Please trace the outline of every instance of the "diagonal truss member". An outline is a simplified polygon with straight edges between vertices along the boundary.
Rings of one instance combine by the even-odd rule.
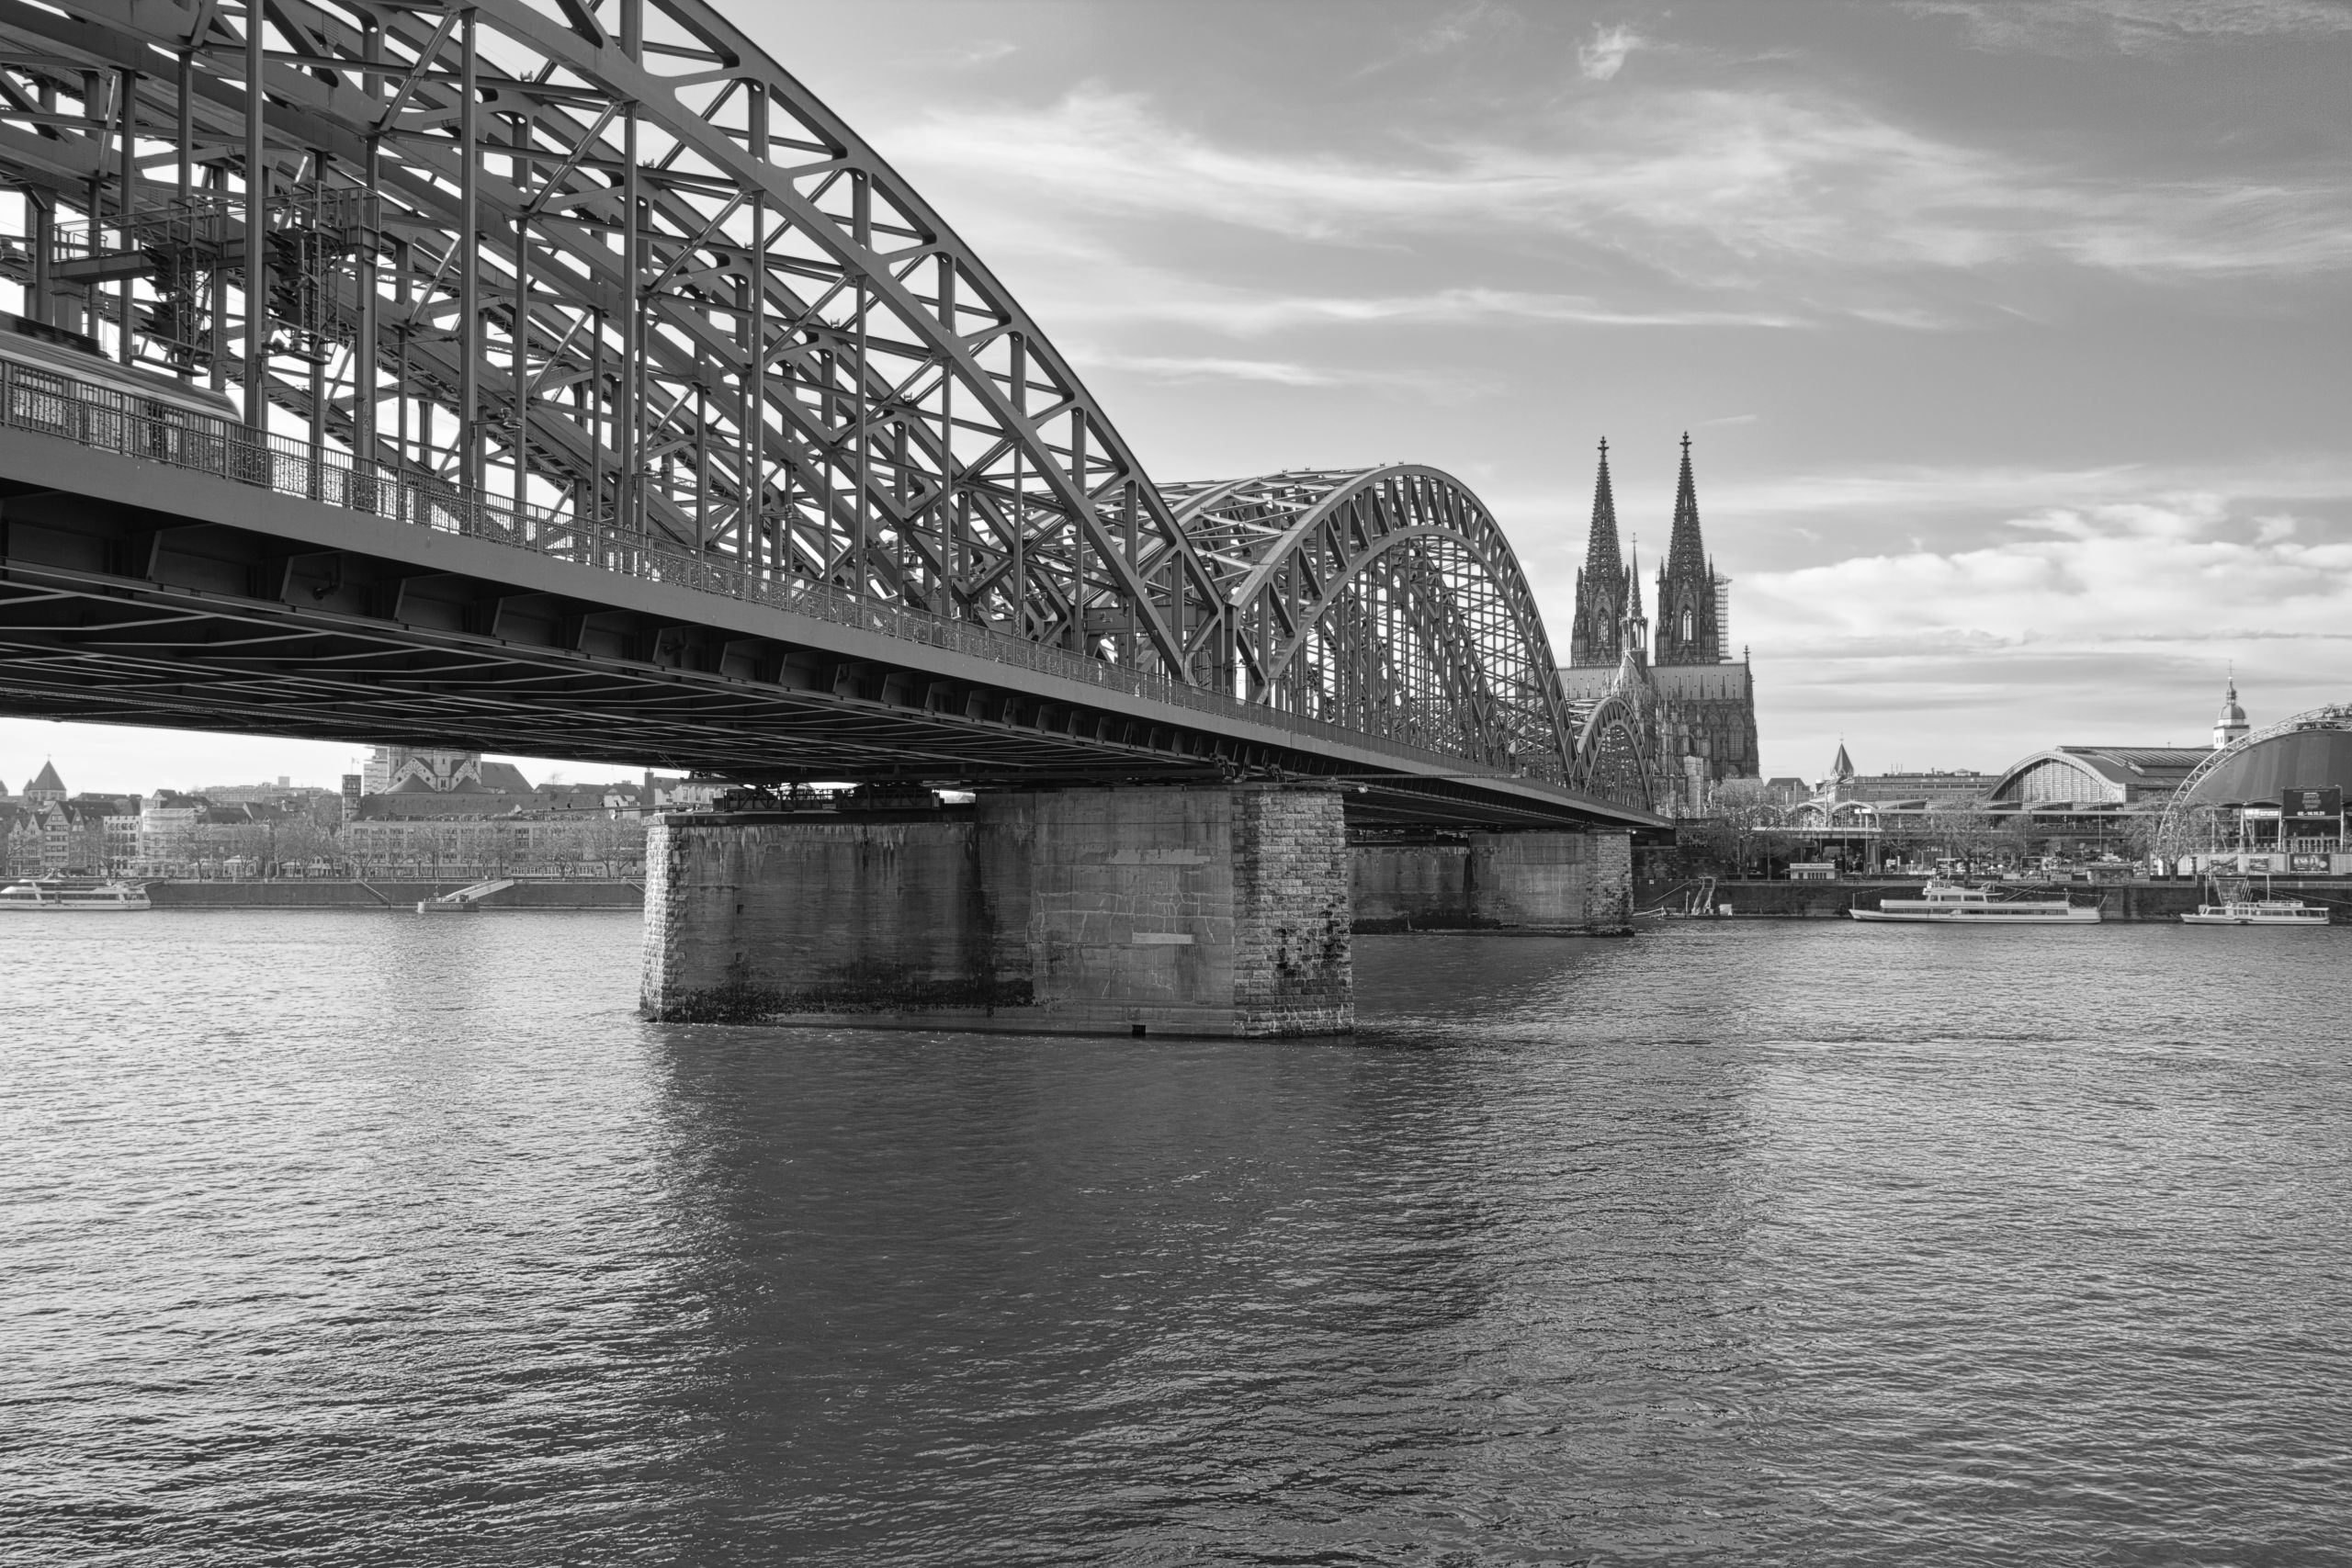
[[[392,475],[639,535],[760,577],[799,579],[1575,787],[1582,776],[1539,615],[1499,528],[1466,488],[1427,468],[1287,474],[1215,486],[1157,488],[1068,364],[977,256],[867,144],[703,0],[78,0],[58,8],[0,0],[0,184],[21,193],[23,224],[0,258],[35,321],[94,338],[109,355],[232,397],[243,420]]]

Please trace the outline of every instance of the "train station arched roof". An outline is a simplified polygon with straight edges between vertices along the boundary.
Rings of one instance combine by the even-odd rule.
[[[2061,746],[2032,753],[2007,767],[1987,795],[1992,805],[2046,808],[2061,805],[2126,805],[2170,795],[2209,754],[2204,749],[2114,746]]]

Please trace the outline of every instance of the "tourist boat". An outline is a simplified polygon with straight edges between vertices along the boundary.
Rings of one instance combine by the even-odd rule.
[[[1883,897],[1877,909],[1856,907],[1848,911],[1856,921],[1894,921],[1997,926],[2038,924],[2098,924],[2102,917],[2098,905],[2075,905],[2067,897],[2003,897],[1993,884],[1973,889],[1960,885],[1929,881],[1917,899]]]
[[[2252,897],[2245,878],[2208,878],[2217,902],[2201,904],[2194,913],[2183,913],[2179,918],[2184,924],[2205,925],[2324,928],[2330,924],[2330,909],[2325,906],[2308,905],[2298,900],[2275,897],[2267,886],[2261,898]]]
[[[0,887],[0,910],[51,912],[122,912],[152,909],[152,902],[142,885],[109,882],[90,886],[70,886],[56,880],[44,879]]]

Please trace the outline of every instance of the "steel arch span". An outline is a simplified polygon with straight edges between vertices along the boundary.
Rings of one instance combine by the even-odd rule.
[[[1651,761],[1642,739],[1650,728],[1634,702],[1623,693],[1614,693],[1595,704],[1577,730],[1569,784],[1583,793],[1645,811],[1652,808],[1650,790]]]
[[[1117,720],[1081,703],[1007,701],[965,673],[879,673],[874,654],[826,652],[800,674],[822,694],[918,692],[922,711],[1001,728],[1005,712],[1122,755],[1121,767],[1193,766],[1257,715],[1298,739],[1283,755],[1338,771],[1351,736],[1440,781],[1450,765],[1575,795],[1598,776],[1563,713],[1548,640],[1521,570],[1487,508],[1445,474],[1413,466],[1159,488],[1074,371],[979,258],[878,153],[705,0],[0,0],[0,186],[19,194],[25,231],[0,256],[34,326],[198,395],[160,423],[148,392],[10,388],[0,422],[362,515],[448,530],[580,565],[804,614],[1122,694]],[[544,621],[549,650],[650,668],[771,684],[801,656],[786,634],[718,629],[538,579],[522,594],[479,571],[460,584],[447,637],[503,644],[503,627]],[[316,547],[239,536],[263,616],[277,626],[292,587],[368,622],[380,660],[418,563],[378,561],[364,587]],[[117,523],[100,574],[153,582],[168,548],[151,513]],[[141,723],[184,695],[151,659]],[[322,703],[306,723],[358,728]]]
[[[1558,784],[1569,781],[1574,761],[1547,637],[1526,580],[1500,529],[1474,493],[1444,472],[1413,464],[1363,470],[1308,471],[1167,487],[1181,525],[1215,574],[1232,628],[1235,678],[1249,699]]]
[[[1214,681],[1228,639],[1210,576],[1129,450],[1070,368],[978,259],[875,151],[701,0],[478,0],[465,6],[367,0],[276,0],[265,6],[145,0],[77,0],[66,15],[14,5],[0,16],[0,177],[35,196],[37,243],[9,263],[40,294],[79,279],[86,326],[136,319],[130,358],[265,396],[276,419],[389,468],[573,513],[774,574],[806,578],[1198,683]],[[262,277],[248,278],[243,235],[266,232]],[[121,168],[131,169],[133,218],[122,222]]]

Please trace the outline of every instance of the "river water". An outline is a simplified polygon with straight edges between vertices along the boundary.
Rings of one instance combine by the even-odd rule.
[[[1942,931],[1803,921],[1687,925],[1618,942],[1437,936],[1360,940],[1361,1035],[1352,1045],[1063,1040],[650,1026],[634,1017],[634,916],[221,912],[6,922],[0,959],[0,1561],[35,1563],[1505,1563],[2344,1562],[2352,1536],[2352,1060],[2346,931]]]

